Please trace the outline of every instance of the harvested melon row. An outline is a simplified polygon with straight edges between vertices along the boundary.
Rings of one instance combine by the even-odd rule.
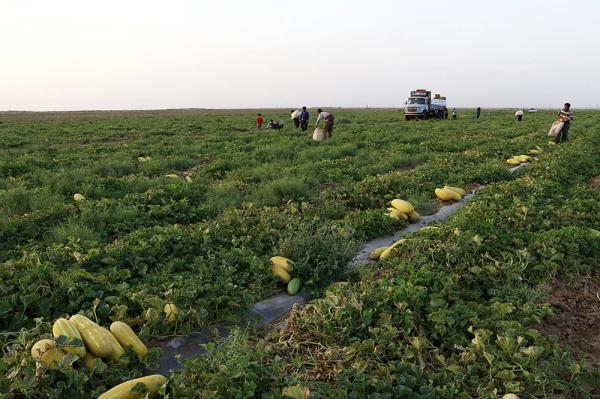
[[[522,163],[531,161],[531,157],[527,155],[518,155],[506,160],[507,163],[511,165],[518,165]]]
[[[438,198],[443,201],[459,201],[467,194],[465,190],[461,188],[449,186],[447,185],[442,188],[436,188],[435,193]]]
[[[68,352],[80,358],[87,367],[92,367],[95,359],[100,358],[111,360],[124,364],[128,364],[128,360],[124,356],[126,347],[131,347],[140,358],[144,357],[148,352],[147,348],[127,324],[119,321],[113,322],[109,330],[100,326],[88,318],[80,314],[75,314],[70,319],[60,318],[55,321],[52,328],[54,339],[43,339],[35,343],[31,349],[32,358],[50,369],[56,369]],[[56,346],[59,341],[62,347]]]

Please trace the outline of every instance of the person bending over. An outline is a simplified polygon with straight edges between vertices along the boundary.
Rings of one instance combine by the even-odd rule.
[[[318,109],[318,117],[316,123],[316,127],[319,127],[320,122],[324,120],[324,124],[323,129],[325,133],[326,138],[328,138],[332,137],[332,134],[334,122],[335,118],[334,118],[333,114],[326,112],[322,111],[322,109]]]

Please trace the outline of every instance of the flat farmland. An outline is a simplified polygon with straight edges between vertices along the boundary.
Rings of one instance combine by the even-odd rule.
[[[459,110],[458,120],[405,121],[400,111],[333,109],[336,119],[332,138],[319,143],[310,139],[316,115],[313,109],[308,132],[293,128],[286,110],[262,110],[263,117],[286,122],[282,130],[255,129],[256,111],[193,110],[144,112],[1,113],[0,122],[0,340],[5,354],[0,367],[14,376],[0,382],[0,393],[37,397],[87,397],[82,392],[99,392],[120,380],[119,375],[139,376],[148,370],[159,355],[156,348],[147,360],[95,380],[83,371],[48,375],[34,386],[23,376],[36,374],[24,360],[28,340],[47,334],[54,319],[81,312],[103,324],[116,320],[127,321],[145,341],[186,334],[220,323],[235,325],[243,311],[257,301],[286,288],[269,273],[269,258],[278,254],[295,260],[294,276],[302,279],[302,292],[315,300],[302,310],[296,309],[286,329],[256,336],[242,331],[222,343],[210,356],[195,359],[171,377],[167,390],[172,397],[228,397],[228,389],[238,389],[231,397],[280,397],[290,386],[311,391],[314,397],[487,397],[510,391],[539,398],[545,390],[585,397],[590,375],[565,346],[529,330],[551,313],[539,287],[555,279],[597,278],[598,241],[592,230],[600,226],[598,198],[588,181],[599,173],[600,112],[578,111],[567,144],[549,145],[546,133],[556,113],[542,110],[517,123],[511,110],[484,111],[479,121],[471,110]],[[442,204],[433,192],[446,184],[471,190],[486,185],[468,206],[434,232],[420,232],[391,259],[360,270],[353,280],[328,288],[332,277],[341,272],[365,241],[405,228],[409,222],[392,220],[385,211],[394,197],[409,201],[420,215],[433,215]],[[539,146],[544,152],[525,169],[511,174],[506,159]],[[166,304],[177,306],[177,318],[172,321],[163,311]]]

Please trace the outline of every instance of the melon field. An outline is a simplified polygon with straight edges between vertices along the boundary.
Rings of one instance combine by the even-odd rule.
[[[134,112],[0,113],[0,398],[92,398],[125,381],[155,373],[162,341],[216,326],[230,326],[234,333],[206,345],[207,354],[185,361],[152,398],[487,398],[590,398],[600,394],[600,283],[600,111],[577,111],[566,143],[550,146],[546,133],[555,116],[554,110],[525,115],[523,123],[515,121],[512,110],[484,111],[478,121],[472,111],[460,110],[458,120],[405,121],[399,110],[338,110],[332,139],[321,142],[311,140],[315,111],[306,133],[292,127],[286,110],[262,111],[264,117],[285,120],[283,130],[255,130],[256,111],[219,111],[197,110]],[[96,359],[90,368],[71,352],[51,368],[32,358],[31,348],[39,339],[52,338],[53,321],[80,313],[104,327],[118,320],[129,324],[150,350],[143,356],[127,346],[124,362]],[[391,219],[386,208],[395,197],[410,202],[420,215],[432,215],[445,204],[434,191],[446,184],[477,193],[451,217],[410,235],[386,260],[366,262],[348,274],[345,268],[367,241],[407,228],[411,221]],[[234,328],[252,304],[287,289],[270,271],[270,257],[282,255],[294,261],[292,276],[301,279],[300,291],[309,301],[294,308],[284,321],[264,329]],[[512,172],[507,160],[537,147],[541,149],[528,164]],[[139,383],[128,397],[144,397],[148,388]]]

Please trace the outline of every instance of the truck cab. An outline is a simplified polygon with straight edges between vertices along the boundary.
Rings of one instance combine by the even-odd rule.
[[[445,112],[447,110],[446,105],[446,98],[436,94],[432,100],[431,91],[422,89],[418,89],[410,92],[410,96],[405,103],[404,113],[406,120],[413,119],[428,119],[429,117],[444,118]]]

